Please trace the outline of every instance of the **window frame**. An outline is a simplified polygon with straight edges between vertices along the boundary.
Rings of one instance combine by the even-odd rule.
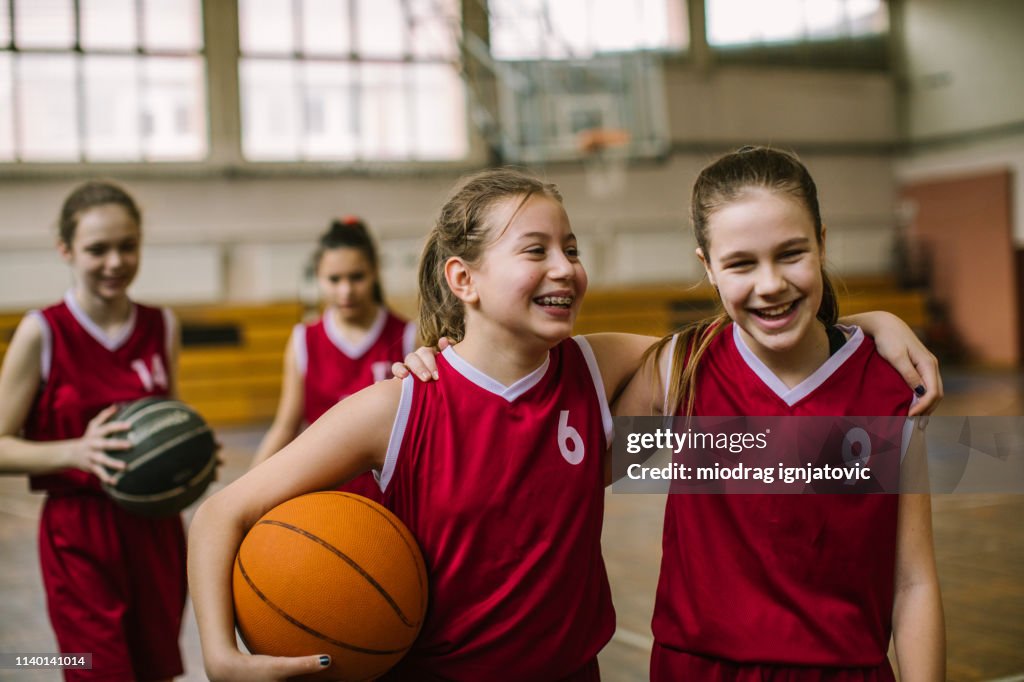
[[[50,55],[71,56],[79,59],[74,63],[76,94],[78,108],[75,124],[80,136],[87,116],[88,104],[82,92],[85,62],[81,61],[81,57],[125,57],[129,56],[163,58],[191,57],[200,59],[206,135],[206,158],[191,160],[157,160],[99,161],[86,158],[88,147],[86,139],[78,139],[77,160],[52,160],[38,161],[19,158],[16,144],[14,160],[0,160],[0,177],[23,177],[60,175],[83,169],[95,169],[102,172],[118,172],[133,173],[138,169],[154,167],[192,167],[205,164],[211,153],[209,84],[206,49],[208,38],[204,14],[205,0],[199,0],[203,44],[195,50],[183,50],[168,48],[143,48],[137,43],[136,48],[82,48],[82,22],[78,20],[72,28],[73,44],[68,47],[19,47],[14,44],[16,38],[15,13],[15,0],[9,0],[8,6],[9,40],[3,47],[3,53],[11,55]],[[19,112],[17,107],[12,107],[11,115],[14,135],[18,134]],[[72,12],[77,14],[80,7],[80,0],[70,0]],[[141,30],[141,18],[137,13],[136,20]],[[140,70],[145,68],[145,61],[138,64]],[[12,73],[17,67],[11,62]],[[137,9],[141,4],[136,0]]]
[[[487,146],[471,122],[471,114],[467,112],[468,153],[464,159],[448,161],[248,161],[242,156],[241,141],[242,137],[239,72],[240,57],[238,7],[237,0],[200,0],[203,43],[202,49],[207,119],[207,154],[205,159],[192,161],[0,161],[0,179],[24,180],[75,177],[90,173],[143,179],[231,177],[312,177],[358,175],[411,176],[440,173],[460,173],[484,165],[489,159]]]

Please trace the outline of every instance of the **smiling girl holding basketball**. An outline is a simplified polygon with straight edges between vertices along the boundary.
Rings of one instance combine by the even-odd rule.
[[[569,338],[588,281],[557,189],[514,170],[480,172],[459,186],[444,207],[428,240],[420,267],[420,333],[429,344],[445,336],[456,342],[436,360],[441,381],[421,385],[411,380],[381,382],[340,403],[274,457],[210,499],[198,510],[190,532],[190,577],[208,674],[215,680],[277,679],[321,669],[320,657],[275,658],[243,655],[236,648],[231,596],[231,565],[244,534],[269,508],[301,494],[332,487],[370,468],[379,471],[385,504],[410,528],[422,548],[430,578],[430,606],[422,635],[390,679],[521,680],[599,680],[596,656],[614,631],[614,615],[600,547],[606,459],[611,426],[608,402],[634,373],[651,339],[615,333]]]
[[[610,356],[608,338],[570,339],[571,328],[588,282],[557,189],[516,171],[497,169],[471,177],[449,198],[428,240],[420,270],[422,332],[432,344],[443,334],[458,341],[439,361],[439,370],[448,380],[426,385],[409,380],[380,382],[343,401],[271,459],[207,501],[196,514],[190,534],[190,576],[208,673],[212,679],[275,679],[320,669],[319,657],[275,658],[241,655],[235,646],[230,581],[232,563],[243,535],[263,513],[286,499],[335,485],[369,469],[379,470],[385,503],[411,529],[422,549],[430,574],[430,609],[419,640],[391,677],[395,679],[598,680],[596,655],[614,631],[614,617],[600,547],[605,455],[610,424],[607,400],[636,369]],[[628,354],[635,365],[646,342]]]
[[[47,492],[40,528],[40,561],[51,621],[62,653],[93,653],[93,670],[66,670],[66,679],[143,680],[170,679],[184,671],[177,643],[185,598],[184,538],[180,517],[144,520],[117,507],[101,490],[100,481],[111,481],[110,470],[118,471],[125,465],[104,452],[130,448],[129,441],[113,437],[129,425],[109,422],[117,403],[173,393],[178,343],[177,325],[168,311],[135,304],[126,293],[138,270],[141,235],[140,212],[133,199],[120,187],[106,182],[89,182],[72,191],[61,211],[58,251],[71,268],[74,284],[61,303],[26,315],[15,332],[0,371],[0,472],[30,474],[32,489]]]

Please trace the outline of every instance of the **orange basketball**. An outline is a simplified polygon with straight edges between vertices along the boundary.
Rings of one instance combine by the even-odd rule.
[[[242,639],[252,653],[285,656],[330,654],[333,664],[324,672],[305,679],[371,680],[392,668],[412,645],[422,625],[427,605],[427,579],[424,561],[412,534],[393,514],[380,505],[358,495],[334,491],[309,494],[288,501],[272,509],[251,528],[241,544],[234,566],[233,587],[236,623]]]

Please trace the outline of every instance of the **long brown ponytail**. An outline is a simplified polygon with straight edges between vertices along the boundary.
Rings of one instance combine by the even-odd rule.
[[[761,188],[790,195],[806,208],[813,221],[815,237],[820,247],[823,242],[823,230],[816,185],[807,169],[794,154],[764,147],[747,146],[725,155],[704,168],[695,182],[691,200],[691,220],[697,243],[706,257],[710,252],[710,238],[708,232],[708,221],[715,212],[740,197],[750,188]],[[672,413],[685,406],[685,414],[691,415],[696,397],[696,379],[701,361],[714,339],[727,325],[729,317],[724,312],[692,324],[679,332],[671,363],[674,370],[668,386],[667,409]],[[838,318],[838,306],[834,287],[822,265],[823,295],[816,316],[826,326],[833,326]],[[645,363],[656,359],[672,338],[673,334],[659,341],[645,356]]]

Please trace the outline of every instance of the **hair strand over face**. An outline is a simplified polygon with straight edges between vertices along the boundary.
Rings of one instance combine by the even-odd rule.
[[[450,258],[459,258],[472,265],[479,262],[489,241],[495,238],[499,228],[490,220],[494,207],[502,200],[519,197],[522,204],[534,195],[543,195],[561,203],[561,196],[555,186],[514,168],[498,168],[479,172],[462,179],[455,188],[442,208],[425,244],[419,267],[419,329],[421,338],[426,345],[434,346],[441,337],[447,337],[454,343],[462,340],[465,333],[465,311],[462,303],[449,289],[445,276],[445,266]]]

